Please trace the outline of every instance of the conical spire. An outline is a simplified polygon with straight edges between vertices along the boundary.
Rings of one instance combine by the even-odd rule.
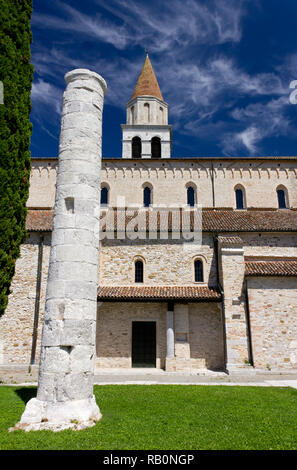
[[[156,97],[162,101],[164,101],[152,65],[147,52],[146,53],[146,58],[142,70],[140,74],[131,99],[133,99],[139,96],[147,95]]]

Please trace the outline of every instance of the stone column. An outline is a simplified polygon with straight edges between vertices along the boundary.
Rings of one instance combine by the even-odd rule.
[[[180,304],[176,303],[174,306],[174,312],[168,311],[167,314],[167,344],[166,367],[166,372],[187,371],[191,371],[190,345],[189,340],[189,319],[188,304]]]
[[[172,311],[167,311],[167,319],[166,317],[167,323],[167,355],[166,353],[167,358],[173,358],[174,356],[174,312]]]
[[[166,314],[166,339],[167,341],[166,346],[167,344],[166,353],[166,359],[165,370],[168,371],[173,371],[175,366],[174,349],[174,315],[173,308],[172,306],[172,310],[168,310]]]
[[[150,158],[151,158],[151,152],[152,154],[151,147],[151,139],[147,140],[143,138],[142,141],[142,149],[141,158],[145,159]]]
[[[85,69],[77,69],[66,74],[65,78],[67,85],[64,95],[59,152],[59,159],[53,229],[41,350],[41,355],[37,397],[29,401],[17,429],[35,430],[46,429],[59,430],[67,428],[81,429],[94,424],[101,416],[93,394],[97,292],[97,277],[99,238],[100,186],[102,115],[104,95],[106,91],[106,83],[100,75]]]

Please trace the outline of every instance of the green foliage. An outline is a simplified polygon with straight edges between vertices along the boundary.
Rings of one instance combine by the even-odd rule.
[[[143,385],[107,385],[94,387],[94,392],[103,417],[94,427],[79,431],[66,430],[61,432],[43,431],[26,432],[22,431],[7,432],[20,420],[27,401],[36,395],[36,388],[0,386],[0,450],[7,450],[134,450],[204,450],[270,450],[297,449],[297,390],[290,388],[239,386]]]
[[[29,119],[31,107],[30,95],[33,76],[33,68],[30,62],[31,55],[30,46],[32,39],[30,24],[32,9],[32,0],[0,0],[0,79],[3,83],[4,89],[4,104],[0,104],[0,316],[4,313],[7,303],[10,285],[15,269],[15,262],[20,253],[20,245],[25,239],[26,202],[28,197],[31,159],[29,150],[31,134],[31,125]]]

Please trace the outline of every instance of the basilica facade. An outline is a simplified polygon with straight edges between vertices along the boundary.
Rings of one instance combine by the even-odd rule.
[[[122,125],[122,158],[103,158],[101,174],[101,217],[98,279],[98,306],[95,366],[97,370],[112,368],[156,368],[171,372],[192,372],[211,370],[231,372],[252,370],[279,371],[297,371],[297,157],[263,157],[171,158],[172,129],[168,122],[168,106],[161,93],[148,54],[128,106],[126,124]],[[51,237],[58,158],[33,158],[27,221],[28,237],[17,263],[7,309],[0,321],[0,371],[38,365]]]

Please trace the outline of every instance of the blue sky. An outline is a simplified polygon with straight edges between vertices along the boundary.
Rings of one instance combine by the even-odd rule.
[[[147,47],[164,99],[169,105],[169,122],[173,127],[172,157],[297,155],[297,106],[290,103],[290,82],[297,79],[297,0],[291,0],[114,0],[33,0],[34,8],[32,19],[33,42],[32,47],[32,61],[35,71],[32,93],[32,107],[31,120],[33,124],[31,151],[33,157],[50,157],[58,155],[61,107],[65,72],[82,67],[96,71],[104,77],[108,86],[103,115],[103,157],[121,157],[121,123],[125,123],[127,103],[131,96],[145,58],[144,51]]]

